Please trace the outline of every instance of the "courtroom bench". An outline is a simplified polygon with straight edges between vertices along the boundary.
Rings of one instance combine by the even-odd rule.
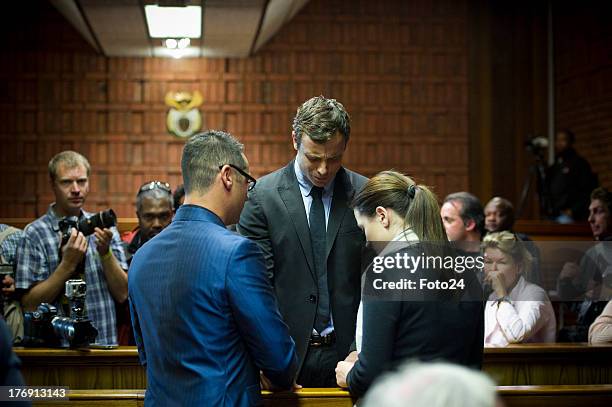
[[[560,344],[525,344],[513,345],[503,348],[485,348],[483,368],[499,385],[577,385],[612,384],[612,345]],[[139,363],[136,347],[120,347],[112,350],[93,349],[85,350],[14,348],[22,363],[22,372],[28,385],[61,385],[68,386],[72,389],[146,389],[146,374],[144,369]]]
[[[592,233],[588,224],[584,222],[573,224],[559,224],[551,221],[533,220],[517,220],[513,229],[517,232],[525,233],[533,240],[538,241],[561,240],[592,240]],[[120,233],[132,231],[138,224],[137,218],[118,218],[118,229]],[[23,229],[26,225],[34,220],[30,218],[0,218],[0,222]]]
[[[497,392],[507,407],[533,407],[544,406],[567,407],[581,406],[598,407],[608,407],[612,405],[612,385],[587,385],[583,386],[497,386]],[[302,389],[294,393],[272,393],[265,391],[261,393],[266,407],[291,407],[295,406],[306,407],[324,406],[329,407],[352,407],[354,401],[347,392],[340,389]],[[95,406],[118,407],[140,407],[144,405],[144,390],[74,390],[69,392],[69,401],[39,402],[33,402],[34,406],[58,405],[74,407]]]
[[[586,222],[571,224],[559,224],[551,221],[531,220],[520,220],[515,223],[515,231],[527,234],[530,238],[536,242],[540,250],[542,263],[540,268],[541,270],[541,285],[546,291],[553,290],[555,287],[558,274],[566,260],[577,261],[577,259],[565,259],[547,243],[553,241],[593,241],[591,229]],[[121,234],[134,230],[138,224],[137,218],[118,218],[117,228]],[[0,223],[8,224],[22,229],[34,219],[27,218],[0,218]],[[571,250],[562,252],[568,254],[572,252]]]

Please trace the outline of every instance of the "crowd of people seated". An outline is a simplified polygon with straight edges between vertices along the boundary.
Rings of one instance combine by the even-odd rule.
[[[350,132],[350,119],[339,102],[318,96],[298,108],[291,139],[297,156],[284,168],[257,181],[248,174],[248,162],[240,144],[229,134],[209,130],[187,144],[183,165],[184,183],[173,192],[169,184],[155,180],[138,187],[135,203],[138,227],[120,236],[115,226],[96,227],[90,234],[66,225],[93,216],[83,208],[90,190],[91,167],[86,157],[74,151],[62,151],[48,162],[49,178],[55,198],[44,215],[21,230],[0,224],[1,261],[12,270],[2,275],[3,313],[13,343],[20,344],[24,334],[23,312],[35,311],[42,302],[55,305],[60,316],[70,314],[64,292],[66,281],[79,278],[87,282],[86,312],[97,332],[97,345],[137,345],[142,362],[150,366],[168,366],[146,353],[147,346],[161,349],[162,339],[151,340],[157,324],[168,323],[149,304],[156,285],[171,287],[158,306],[185,308],[189,300],[201,318],[214,318],[218,335],[226,328],[248,345],[235,345],[244,353],[268,348],[265,341],[278,343],[284,352],[282,361],[265,351],[267,360],[236,357],[246,377],[261,369],[261,386],[270,388],[291,386],[282,376],[291,373],[294,386],[326,387],[341,386],[360,398],[384,372],[411,359],[426,361],[442,360],[477,369],[481,366],[483,346],[505,346],[516,343],[568,341],[596,343],[612,343],[612,305],[608,300],[612,291],[612,254],[605,242],[612,239],[612,194],[602,187],[591,191],[588,220],[596,243],[578,263],[567,263],[559,271],[557,291],[578,316],[576,326],[559,331],[552,302],[541,284],[541,256],[537,246],[528,236],[515,232],[513,203],[502,197],[493,197],[485,206],[469,191],[449,194],[440,206],[431,189],[398,172],[384,171],[369,179],[341,167]],[[452,297],[372,300],[359,294],[368,276],[357,273],[367,242],[382,244],[384,256],[415,256],[414,245],[421,243],[452,244],[454,253],[483,264],[469,268],[482,293],[478,301],[459,301]],[[369,405],[394,382],[444,373],[447,377],[482,383],[490,391],[486,378],[443,365],[434,368],[411,366],[395,378],[373,387],[364,404]],[[195,277],[193,286],[171,280],[183,272],[207,273],[189,262],[218,249],[224,257],[211,263],[217,270],[214,277]],[[247,272],[237,280],[256,293],[246,302],[235,297],[241,290],[222,261],[241,271],[248,265],[262,275],[259,281]],[[221,245],[216,249],[196,227],[205,224],[213,234],[244,249],[246,254],[234,253],[232,247]],[[266,328],[247,318],[249,308],[261,310],[279,337],[266,339]],[[175,256],[184,269],[150,274],[169,260],[166,256]],[[164,400],[163,384],[150,379],[151,399]],[[173,249],[171,236],[181,236],[192,229],[196,243],[183,241]],[[178,342],[216,347],[221,343],[182,337]],[[227,314],[253,327],[251,331],[227,325]],[[576,203],[571,212],[558,207],[559,215],[578,217],[582,207]],[[249,405],[257,396],[237,393],[237,404]],[[218,162],[208,162],[188,150],[218,155]],[[179,322],[194,328],[195,316],[180,316]],[[483,405],[491,405],[495,397],[483,389]],[[194,299],[201,295],[211,302],[207,311]],[[425,276],[422,265],[411,272],[417,277]],[[267,365],[253,371],[251,363]],[[578,160],[570,151],[562,157]],[[391,252],[391,244],[402,244]]]

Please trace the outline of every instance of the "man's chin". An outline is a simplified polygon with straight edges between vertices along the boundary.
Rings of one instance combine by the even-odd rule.
[[[314,186],[320,187],[324,187],[328,184],[330,179],[325,179],[323,180],[312,177],[310,181],[311,181]]]

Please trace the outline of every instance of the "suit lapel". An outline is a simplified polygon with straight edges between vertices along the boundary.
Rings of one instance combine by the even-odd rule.
[[[348,206],[348,196],[352,196],[352,186],[348,179],[348,176],[343,167],[337,173],[334,187],[334,191],[329,219],[328,222],[326,239],[327,243],[326,248],[326,258],[329,256],[343,219],[346,214],[350,209]]]
[[[310,232],[300,189],[294,171],[294,161],[291,161],[285,169],[283,176],[283,183],[278,188],[279,195],[283,201],[288,212],[289,217],[295,229],[312,275],[316,281],[316,276],[314,266],[314,262],[310,237]]]

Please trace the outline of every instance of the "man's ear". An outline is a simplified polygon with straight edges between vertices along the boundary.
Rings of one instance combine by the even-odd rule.
[[[296,137],[295,131],[292,131],[292,140],[294,149],[297,151],[299,150],[299,144]]]
[[[234,179],[233,181],[232,173],[229,166],[225,166],[221,171],[219,174],[222,183],[227,191],[231,190],[233,183]]]
[[[476,227],[476,222],[472,219],[468,219],[468,220],[464,222],[465,228],[468,231],[474,231]]]

